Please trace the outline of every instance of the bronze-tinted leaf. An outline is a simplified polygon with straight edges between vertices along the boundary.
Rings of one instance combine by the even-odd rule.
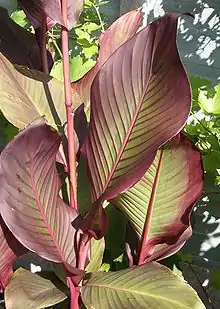
[[[181,248],[191,235],[190,215],[193,207],[196,201],[202,192],[203,182],[203,172],[201,156],[199,152],[188,138],[180,134],[180,140],[176,143],[171,142],[158,151],[156,156],[151,166],[142,179],[126,192],[117,197],[113,203],[122,210],[129,219],[141,243],[141,255],[139,259],[139,263],[143,263],[147,261],[162,259],[176,252]]]

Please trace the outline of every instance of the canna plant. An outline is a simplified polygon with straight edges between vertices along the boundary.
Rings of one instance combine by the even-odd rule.
[[[0,153],[0,286],[6,309],[46,308],[61,303],[61,308],[116,308],[164,309],[171,308],[205,308],[195,291],[180,277],[164,266],[159,261],[177,252],[192,234],[190,219],[193,207],[202,192],[203,172],[200,154],[188,137],[181,133],[191,109],[191,92],[187,75],[179,57],[176,41],[178,14],[168,14],[139,31],[141,24],[141,8],[121,17],[101,35],[99,55],[95,66],[80,80],[71,84],[68,54],[68,30],[75,26],[83,5],[82,1],[53,1],[19,0],[20,4],[34,28],[37,40],[41,71],[20,67],[7,56],[0,54],[0,109],[4,116],[20,131]],[[124,217],[127,225],[123,256],[125,261],[120,270],[105,269],[107,231],[115,217],[108,216],[109,207],[118,208],[117,214]],[[56,23],[61,24],[64,83],[50,77],[46,47],[46,31]],[[41,257],[54,263],[54,274],[46,277],[41,273],[34,274],[22,268],[13,271],[13,264],[19,256],[31,250]],[[115,245],[120,236],[116,234]]]

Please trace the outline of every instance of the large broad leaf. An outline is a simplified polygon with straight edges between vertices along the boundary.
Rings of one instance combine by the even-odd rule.
[[[191,94],[188,79],[179,57],[176,44],[176,37],[178,14],[168,14],[154,22],[131,38],[114,53],[101,68],[93,83],[91,94],[91,117],[89,134],[85,144],[84,152],[87,158],[89,171],[91,176],[93,200],[111,199],[132,186],[142,177],[151,164],[156,154],[157,148],[179,132],[185,123],[189,114],[191,105]]]
[[[151,166],[142,179],[133,187],[115,199],[114,204],[122,210],[130,220],[139,239],[142,243],[142,254],[140,263],[151,260],[160,259],[164,258],[178,251],[181,247],[191,235],[190,216],[194,204],[202,192],[203,182],[203,173],[201,157],[199,152],[188,138],[181,134],[180,140],[177,145],[171,143],[159,150]]]
[[[1,153],[0,162],[0,211],[5,222],[11,231],[15,236],[24,246],[33,251],[43,258],[56,262],[60,262],[64,264],[66,268],[71,270],[76,265],[76,257],[74,248],[75,232],[72,222],[78,215],[76,211],[66,205],[59,196],[59,192],[61,185],[56,168],[55,159],[60,143],[60,137],[58,133],[44,122],[42,118],[35,121],[13,139]]]
[[[139,9],[130,12],[124,15],[118,19],[100,36],[99,43],[100,48],[99,51],[99,57],[96,64],[82,79],[75,83],[72,83],[72,88],[76,90],[80,95],[83,99],[86,108],[88,109],[90,102],[90,96],[91,86],[94,79],[97,73],[101,67],[105,62],[119,47],[136,33],[141,24],[141,10]]]
[[[54,21],[54,22],[64,26],[69,29],[70,29],[77,23],[78,19],[83,7],[83,0],[67,0],[67,19],[66,23],[63,19],[61,9],[61,2],[63,1],[57,0],[19,0],[19,2],[26,13],[28,17],[31,24],[36,28],[40,27],[42,22],[42,18],[44,14]]]
[[[122,309],[126,308],[133,309],[159,309],[205,309],[205,307],[202,303],[193,289],[181,278],[175,275],[167,268],[157,263],[153,262],[148,264],[140,266],[132,267],[128,269],[116,272],[102,273],[93,273],[90,278],[82,288],[82,298],[83,302],[87,308],[106,309]]]
[[[9,230],[5,224],[1,216],[0,217],[0,270],[0,293],[3,291],[8,283],[13,274],[13,264],[19,255],[20,255],[26,252],[26,250],[17,240]]]
[[[62,301],[67,298],[67,295],[56,287],[51,281],[43,278],[36,274],[34,274],[27,270],[19,268],[14,274],[10,282],[5,291],[5,303],[7,309],[25,309],[30,308],[39,309],[49,307],[61,302]]]
[[[47,75],[40,72],[28,70],[21,70],[22,74],[16,70],[13,66],[4,56],[0,54],[0,108],[4,115],[12,124],[20,129],[24,128],[31,122],[41,116],[45,116],[49,124],[56,128],[56,127],[60,130],[61,126],[65,123],[66,119],[64,88],[63,83],[59,82],[55,79]],[[73,109],[81,105],[81,101],[77,93],[73,91]]]
[[[41,60],[39,48],[35,36],[33,34],[21,27],[10,18],[6,10],[0,7],[0,21],[1,19],[0,36],[1,41],[0,48],[0,52],[11,62],[18,65],[27,66],[32,69],[41,70]],[[49,66],[51,69],[52,63],[52,58],[51,53],[47,52]]]

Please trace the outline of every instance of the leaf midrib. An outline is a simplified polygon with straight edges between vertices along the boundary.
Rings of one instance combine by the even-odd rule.
[[[34,175],[33,168],[33,159],[31,155],[30,156],[30,163],[31,161],[30,168],[30,178],[33,191],[35,197],[36,203],[38,207],[42,217],[41,217],[45,223],[49,234],[51,237],[54,244],[57,249],[57,250],[62,262],[65,263],[65,259],[60,247],[54,235],[52,228],[47,219],[47,217],[44,211],[44,208],[41,202],[40,196],[39,196],[35,181],[33,175]],[[32,153],[30,152],[29,152],[30,154]],[[56,201],[57,203],[57,198]]]
[[[90,286],[92,288],[96,287],[99,288],[107,289],[112,290],[119,292],[131,293],[132,294],[142,295],[154,298],[157,298],[162,300],[168,302],[182,306],[181,308],[182,309],[192,309],[189,307],[184,306],[183,308],[182,304],[176,301],[171,301],[170,298],[165,298],[160,295],[158,296],[153,295],[155,294],[146,293],[134,290],[126,289],[128,288],[123,288],[116,286],[111,286],[104,284],[100,284],[88,283],[84,286],[86,287]]]
[[[152,62],[151,60],[151,65],[149,77],[143,90],[143,92],[139,102],[136,106],[136,109],[132,119],[131,120],[129,127],[126,134],[125,135],[123,142],[120,149],[118,153],[115,161],[112,167],[108,177],[106,181],[106,183],[103,189],[103,193],[101,194],[105,194],[105,190],[106,191],[111,180],[116,170],[124,151],[128,143],[130,135],[131,135],[133,129],[134,129],[136,121],[138,117],[140,111],[143,104],[144,100],[148,87],[150,83],[152,72]],[[152,51],[154,46],[154,41],[152,44]]]

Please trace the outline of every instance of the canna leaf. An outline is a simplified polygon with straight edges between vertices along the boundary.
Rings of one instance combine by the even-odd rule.
[[[101,34],[99,41],[99,56],[97,60],[96,64],[83,78],[76,82],[72,84],[72,88],[76,90],[82,98],[86,109],[88,109],[90,105],[90,96],[91,86],[94,79],[97,73],[101,67],[112,54],[125,42],[136,33],[141,24],[141,9],[137,9],[139,10],[134,10],[122,16],[115,21],[105,32]]]
[[[14,274],[9,284],[6,289],[5,294],[5,302],[7,309],[13,309],[18,308],[22,309],[27,308],[42,309],[47,307],[52,306],[62,301],[67,298],[67,295],[56,287],[50,280],[43,278],[36,274],[34,274],[27,270],[19,268]]]
[[[126,192],[121,194],[114,200],[114,204],[123,211],[130,221],[141,243],[141,255],[138,263],[142,263],[158,259],[162,259],[176,252],[181,248],[191,235],[192,231],[190,223],[190,217],[192,209],[196,201],[202,192],[203,182],[203,172],[201,156],[199,152],[188,138],[181,134],[178,144],[171,143],[159,150],[151,166],[142,179]]]
[[[89,272],[94,272],[99,271],[100,267],[101,267],[104,253],[105,247],[105,241],[104,237],[99,240],[91,239],[91,256],[90,261],[86,268],[86,271]]]
[[[154,262],[140,266],[135,266],[122,271],[103,273],[92,273],[89,279],[82,288],[82,300],[86,308],[104,309],[123,309],[127,308],[132,309],[159,309],[205,309],[205,307],[193,289],[181,278],[173,273],[167,268],[155,262]]]
[[[187,76],[179,57],[176,44],[176,37],[178,14],[167,14],[151,24],[135,35],[117,50],[102,67],[94,80],[91,92],[91,119],[88,137],[85,143],[84,152],[88,162],[88,167],[91,178],[93,201],[100,201],[112,199],[135,184],[144,174],[150,166],[156,154],[157,149],[180,131],[186,122],[191,106],[191,92]]]
[[[58,23],[64,26],[70,30],[77,22],[82,10],[83,6],[83,0],[67,0],[67,23],[63,19],[61,9],[61,0],[19,0],[20,4],[24,10],[30,22],[34,28],[38,28],[41,26],[44,16],[47,16],[47,24],[49,29],[54,23]]]
[[[30,70],[21,70],[18,72],[8,60],[4,56],[0,54],[0,108],[5,117],[15,126],[21,129],[25,128],[28,124],[41,116],[45,116],[49,124],[60,130],[62,125],[66,122],[66,113],[64,101],[64,87],[63,83],[59,82],[55,79],[43,73]],[[77,93],[73,91],[73,109],[75,109],[81,105],[81,100]]]
[[[26,252],[26,250],[17,240],[9,230],[5,224],[1,216],[0,217],[0,257],[1,255],[0,262],[0,292],[1,294],[7,285],[13,274],[13,263],[16,261],[17,257],[21,255]]]
[[[30,24],[32,25],[35,30],[41,28],[45,20],[46,22],[46,29],[43,31],[46,31],[52,28],[55,24],[55,23],[52,19],[47,16],[46,15],[43,5],[42,1],[40,0],[18,0],[18,2],[21,8],[22,8],[26,15]]]
[[[75,229],[72,223],[78,216],[77,212],[71,208],[67,206],[59,196],[59,192],[61,184],[56,168],[56,156],[60,143],[60,136],[55,130],[48,126],[42,118],[34,122],[16,136],[6,147],[2,152],[0,158],[1,175],[0,176],[0,210],[5,223],[18,240],[28,249],[35,252],[40,256],[51,261],[56,262],[63,263],[66,269],[77,274],[75,269],[76,263],[75,246]]]
[[[35,37],[33,34],[21,27],[11,19],[6,10],[0,7],[0,21],[1,19],[0,36],[1,42],[0,47],[0,51],[8,60],[14,64],[28,67],[32,69],[41,70],[42,65],[41,64],[40,50]],[[47,51],[47,59],[51,69],[53,62],[52,57],[49,51]]]

